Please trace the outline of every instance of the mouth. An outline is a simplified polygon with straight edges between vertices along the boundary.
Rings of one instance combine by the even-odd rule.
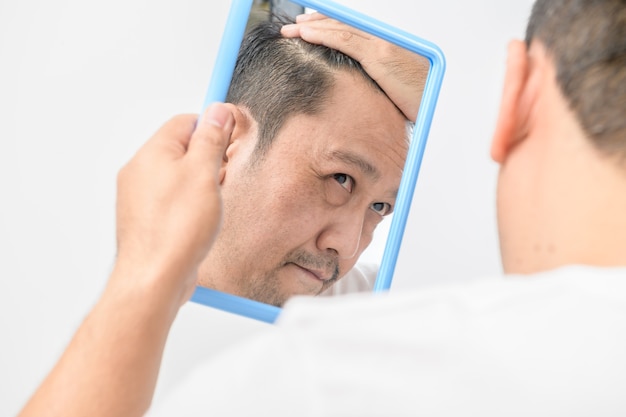
[[[306,272],[312,277],[317,280],[323,283],[324,282],[329,280],[333,277],[329,274],[322,270],[310,269],[297,264],[293,263],[293,265]]]

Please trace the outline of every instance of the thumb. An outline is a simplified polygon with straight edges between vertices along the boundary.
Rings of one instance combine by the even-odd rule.
[[[202,116],[201,116],[193,133],[188,147],[187,156],[196,163],[206,166],[213,164],[216,171],[220,166],[225,150],[229,142],[230,136],[234,127],[234,118],[228,107],[222,103],[214,103],[209,105]]]

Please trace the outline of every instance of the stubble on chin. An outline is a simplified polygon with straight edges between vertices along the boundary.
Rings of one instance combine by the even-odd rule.
[[[332,256],[325,257],[313,255],[303,250],[297,250],[287,255],[278,267],[257,278],[248,281],[247,285],[242,282],[247,288],[245,297],[251,299],[278,307],[282,307],[287,302],[289,298],[295,295],[303,295],[316,296],[330,288],[339,278],[340,273],[338,259]],[[296,294],[292,294],[285,290],[281,281],[280,273],[288,264],[295,264],[305,268],[329,270],[332,277],[324,282],[320,289],[316,288]]]

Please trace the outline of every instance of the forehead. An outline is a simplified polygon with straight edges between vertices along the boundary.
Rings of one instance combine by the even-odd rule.
[[[320,116],[328,125],[347,133],[354,133],[354,136],[366,138],[371,136],[376,142],[380,139],[388,141],[401,142],[406,140],[406,121],[403,115],[385,94],[356,72],[338,71],[335,75],[335,81],[328,99]]]
[[[402,114],[383,92],[378,90],[360,75],[340,70],[336,76],[335,82],[327,101],[320,112],[313,116],[300,114],[290,117],[279,132],[274,145],[287,145],[295,158],[302,155],[310,159],[333,160],[358,166],[364,171],[379,175],[386,171],[401,172],[404,164],[408,147],[408,137],[407,122]]]

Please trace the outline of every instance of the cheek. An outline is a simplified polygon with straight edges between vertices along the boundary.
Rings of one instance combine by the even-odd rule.
[[[279,240],[292,241],[303,241],[315,234],[328,211],[324,201],[323,190],[318,186],[300,181],[291,181],[289,182],[278,182],[272,185],[267,191],[267,209],[264,214],[266,221],[271,222],[274,229],[270,232]]]
[[[373,233],[367,230],[367,227],[365,227],[362,233],[361,238],[359,244],[359,248],[353,258],[340,260],[340,265],[339,263],[340,271],[340,275],[342,276],[345,274],[356,265],[363,252],[364,252],[373,240]]]
[[[350,198],[350,193],[339,184],[336,179],[332,178],[328,178],[323,181],[324,185],[323,196],[329,205],[336,207],[342,206],[348,202]]]
[[[361,244],[362,250],[368,247],[374,238],[376,229],[382,220],[380,216],[371,210],[367,209],[361,237]],[[378,237],[382,239],[382,235]]]
[[[348,260],[343,266],[348,268],[352,268],[358,261],[363,252],[369,247],[373,240],[375,236],[375,231],[376,227],[380,222],[380,216],[372,212],[366,214],[361,234],[359,243],[359,247],[354,257]],[[376,238],[381,239],[386,239],[385,235],[380,235]]]

